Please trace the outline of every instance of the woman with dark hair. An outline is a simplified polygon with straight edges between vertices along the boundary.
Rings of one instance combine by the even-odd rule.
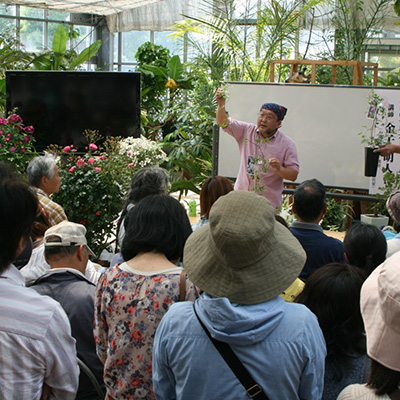
[[[232,183],[226,178],[222,176],[213,176],[215,177],[210,177],[205,180],[202,186],[200,194],[200,211],[201,219],[197,223],[192,226],[193,231],[204,224],[208,223],[209,215],[212,206],[216,201],[220,197],[234,190]]]
[[[367,341],[367,352],[371,360],[371,371],[367,385],[354,384],[346,388],[340,393],[338,400],[380,399],[385,400],[400,399],[400,333],[399,329],[400,323],[400,253],[396,253],[373,271],[364,284],[361,291],[361,311],[365,326]]]
[[[184,208],[177,200],[166,195],[152,195],[142,200],[128,212],[126,219],[127,233],[122,246],[122,254],[126,262],[109,269],[103,273],[96,288],[95,305],[95,327],[94,331],[98,356],[104,364],[104,380],[107,390],[107,399],[154,399],[152,387],[152,351],[154,335],[160,320],[174,302],[185,300],[195,300],[198,296],[197,290],[191,282],[187,280],[182,268],[175,265],[181,257],[186,240],[192,231],[188,217]]]
[[[124,219],[130,209],[141,200],[147,196],[158,194],[168,194],[169,184],[169,178],[168,173],[165,169],[157,167],[147,167],[139,170],[132,178],[129,192],[117,224],[117,232],[118,244],[121,248],[125,234]]]
[[[383,233],[376,227],[369,224],[359,223],[351,226],[347,232],[343,244],[346,259],[349,263],[362,269],[365,273],[365,277],[369,276],[376,267],[385,261],[387,249],[387,242]]]
[[[359,269],[351,265],[338,263],[331,263],[315,271],[308,279],[302,293],[297,297],[296,302],[306,305],[317,317],[327,345],[327,355],[325,365],[325,373],[323,399],[327,400],[336,399],[341,390],[349,384],[365,382],[366,360],[363,323],[359,303],[361,287],[364,281],[363,275]]]

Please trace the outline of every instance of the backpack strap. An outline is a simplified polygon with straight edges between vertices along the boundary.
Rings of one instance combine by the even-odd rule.
[[[249,397],[256,400],[269,400],[269,399],[264,392],[261,386],[257,384],[239,359],[228,344],[217,340],[213,338],[208,330],[200,319],[196,311],[195,303],[193,303],[194,312],[200,324],[209,338],[232,371],[244,387],[246,390],[248,398]]]

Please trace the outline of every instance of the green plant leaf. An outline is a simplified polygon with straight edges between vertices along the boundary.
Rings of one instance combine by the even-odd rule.
[[[145,65],[141,68],[153,73],[153,74],[157,76],[161,76],[165,78],[166,79],[168,79],[168,69],[164,67],[158,67],[151,65]]]
[[[394,4],[393,5],[394,10],[396,13],[396,14],[400,16],[400,0],[396,0]]]
[[[181,77],[184,71],[184,69],[183,64],[182,64],[178,55],[176,55],[171,58],[167,65],[168,67],[168,73],[170,77],[176,81]]]
[[[52,48],[54,53],[58,55],[64,55],[66,51],[67,36],[67,32],[62,24],[61,23],[54,34]]]
[[[92,44],[81,52],[71,63],[68,69],[71,70],[75,68],[77,66],[87,61],[92,57],[96,55],[102,44],[102,40],[98,40]]]

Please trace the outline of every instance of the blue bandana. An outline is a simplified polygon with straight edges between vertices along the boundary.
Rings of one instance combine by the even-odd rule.
[[[267,109],[265,110],[270,110],[276,114],[278,118],[279,121],[283,120],[287,112],[287,108],[286,108],[275,103],[266,103],[261,106],[260,110]]]

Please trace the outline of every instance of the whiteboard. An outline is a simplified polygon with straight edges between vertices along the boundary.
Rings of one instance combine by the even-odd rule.
[[[231,117],[247,122],[256,123],[258,110],[263,103],[272,102],[280,104],[288,108],[287,114],[282,123],[280,130],[295,141],[299,158],[300,170],[297,182],[301,182],[307,179],[316,178],[327,186],[349,188],[368,189],[370,178],[364,177],[364,146],[358,133],[372,126],[372,120],[367,117],[369,106],[367,102],[373,88],[360,86],[310,85],[267,83],[248,83],[228,82],[226,109]],[[237,178],[240,160],[237,141],[221,129],[213,142],[216,148],[213,166],[215,173],[232,178]],[[395,126],[396,144],[399,140],[400,110],[400,88],[391,88],[375,87],[374,91],[388,103],[395,105],[392,121]]]

